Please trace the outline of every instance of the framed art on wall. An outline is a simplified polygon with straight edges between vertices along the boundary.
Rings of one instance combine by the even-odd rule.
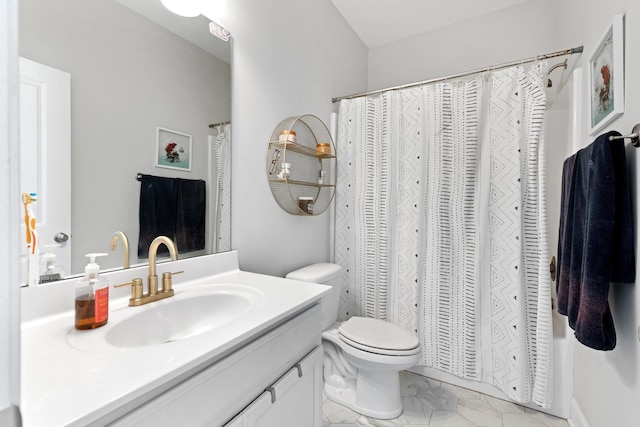
[[[184,133],[161,127],[156,127],[156,134],[155,161],[155,166],[165,168],[175,169],[187,171],[191,171],[192,153],[192,136]]]
[[[595,134],[624,112],[624,15],[620,14],[614,16],[613,20],[588,60],[589,74],[590,126],[590,134]]]

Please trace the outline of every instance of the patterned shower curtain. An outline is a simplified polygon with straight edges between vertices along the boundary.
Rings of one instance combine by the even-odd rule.
[[[545,104],[544,83],[547,63],[539,63],[526,72],[521,66],[494,72],[464,81],[450,81],[340,102],[337,152],[340,181],[336,191],[336,262],[343,266],[343,279],[347,285],[341,301],[341,318],[355,315],[384,319],[418,333],[422,347],[422,363],[464,378],[491,383],[517,402],[533,402],[546,408],[552,404],[552,342],[548,248],[545,212],[543,123]]]
[[[217,126],[217,134],[213,146],[213,154],[216,168],[215,177],[215,182],[212,183],[216,203],[211,205],[214,207],[210,227],[210,248],[212,253],[222,252],[231,250],[231,228],[230,224],[231,216],[230,206],[231,186],[231,149],[230,145],[231,141],[230,134],[231,128],[231,124]]]

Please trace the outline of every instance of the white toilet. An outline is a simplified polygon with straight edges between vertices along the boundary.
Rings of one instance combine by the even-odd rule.
[[[400,394],[399,371],[410,368],[418,363],[420,350],[418,337],[405,329],[381,320],[359,317],[353,317],[341,324],[336,323],[342,285],[336,281],[341,269],[339,265],[328,263],[318,263],[300,269],[287,274],[286,278],[332,286],[332,291],[320,301],[323,318],[323,328],[322,341],[324,349],[324,390],[328,398],[352,409],[360,414],[380,419],[394,419],[402,413],[402,404]]]

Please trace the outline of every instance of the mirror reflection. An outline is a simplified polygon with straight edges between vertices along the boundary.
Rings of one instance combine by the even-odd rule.
[[[82,274],[88,252],[109,252],[100,262],[101,269],[120,268],[125,264],[123,235],[128,239],[131,265],[146,262],[145,236],[140,240],[141,230],[153,234],[172,234],[173,239],[186,241],[179,250],[181,258],[230,250],[230,45],[209,33],[209,21],[206,17],[186,18],[177,16],[166,10],[158,0],[20,0],[21,112],[21,187],[23,192],[36,194],[30,206],[37,220],[36,231],[42,271],[45,251],[54,252],[59,267],[68,275]],[[27,281],[27,246],[25,242],[23,253],[23,284]],[[119,242],[111,252],[109,243],[118,231]],[[27,228],[23,220],[21,225],[26,241]],[[152,187],[142,185],[153,178]]]

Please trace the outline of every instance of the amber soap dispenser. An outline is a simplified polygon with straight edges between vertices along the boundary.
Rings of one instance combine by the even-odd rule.
[[[85,267],[85,276],[76,284],[75,299],[75,328],[81,330],[92,329],[97,328],[106,324],[108,320],[109,307],[109,288],[108,281],[103,277],[99,275],[99,265],[95,262],[95,258],[108,255],[105,253],[91,253],[86,255],[90,260],[89,264]]]

